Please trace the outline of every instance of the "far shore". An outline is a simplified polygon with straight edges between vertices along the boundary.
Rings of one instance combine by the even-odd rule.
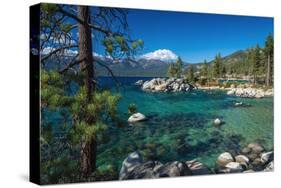
[[[183,78],[153,78],[153,79],[146,81],[142,80],[138,80],[135,84],[141,86],[142,90],[149,92],[188,92],[194,89],[203,90],[222,90],[227,92],[227,95],[231,95],[240,97],[249,98],[257,98],[270,97],[274,95],[274,92],[272,87],[266,87],[262,85],[257,85],[250,83],[230,83],[226,81],[222,83],[214,82],[213,81],[210,87],[210,84],[206,85],[201,85],[197,83],[194,84],[190,83]],[[231,80],[234,81],[236,80]]]

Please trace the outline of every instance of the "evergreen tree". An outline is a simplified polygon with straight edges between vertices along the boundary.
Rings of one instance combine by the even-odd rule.
[[[181,77],[183,69],[183,62],[179,56],[175,64],[176,72],[176,77],[179,78]]]
[[[260,72],[261,63],[261,59],[260,52],[261,50],[258,44],[253,50],[252,53],[252,73],[254,80],[255,85],[257,82],[258,76]]]
[[[225,78],[227,71],[226,70],[226,66],[224,64],[222,67],[221,74],[223,78]]]
[[[170,78],[176,77],[177,71],[175,64],[176,63],[170,63],[170,66],[169,64],[167,75],[168,73],[168,77],[172,77]]]
[[[192,83],[192,81],[193,83],[195,79],[194,74],[194,69],[192,64],[190,64],[186,73],[186,77],[185,75],[186,80],[187,80]]]
[[[113,78],[115,78],[112,72],[108,66],[102,62],[94,61],[93,55],[92,40],[93,35],[99,34],[98,40],[105,48],[107,53],[113,57],[123,54],[128,56],[144,44],[141,40],[132,40],[128,35],[119,33],[126,33],[127,28],[126,11],[114,8],[101,8],[97,11],[92,12],[90,7],[86,6],[78,6],[47,4],[42,4],[41,9],[41,29],[42,33],[40,50],[43,55],[41,59],[42,66],[41,78],[42,86],[41,97],[44,110],[66,111],[69,115],[71,120],[71,126],[69,133],[71,140],[76,140],[78,145],[80,158],[78,163],[82,177],[87,177],[96,170],[96,163],[98,139],[98,133],[103,132],[107,118],[103,119],[109,115],[114,123],[115,119],[116,106],[119,98],[109,92],[98,89],[97,84],[96,65],[99,64],[109,72]],[[74,82],[78,87],[77,91],[67,96],[67,87]],[[46,64],[50,63],[55,64],[54,70],[47,71]],[[119,27],[117,31],[107,25],[108,21],[112,22],[108,25],[115,25]],[[68,52],[71,51],[77,51],[77,55],[70,56]],[[72,36],[78,32],[78,41]],[[98,23],[94,22],[91,18],[100,19]],[[50,53],[45,54],[46,50]]]
[[[179,56],[177,60],[175,63],[171,63],[169,66],[168,71],[167,73],[169,77],[173,77],[180,78],[182,74],[183,68],[183,62]]]
[[[216,55],[213,65],[213,74],[214,78],[219,78],[221,75],[221,61],[222,61],[220,53],[217,55]]]
[[[208,72],[208,65],[206,60],[204,60],[204,62],[201,68],[200,75],[205,78],[207,78]]]
[[[267,38],[265,44],[265,50],[264,48],[266,59],[267,57],[266,64],[266,85],[268,86],[273,84],[273,63],[274,57],[273,59],[274,47],[274,43],[272,34],[270,34]]]

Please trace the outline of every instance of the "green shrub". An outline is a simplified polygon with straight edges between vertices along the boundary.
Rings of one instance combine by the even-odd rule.
[[[225,82],[225,87],[227,88],[231,87],[232,83],[230,82]]]
[[[203,86],[207,84],[207,78],[200,78],[198,81],[199,84]]]
[[[128,109],[128,113],[131,115],[137,112],[137,109],[136,104],[132,103],[130,105],[129,103]]]

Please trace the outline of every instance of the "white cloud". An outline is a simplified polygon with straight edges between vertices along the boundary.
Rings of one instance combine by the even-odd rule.
[[[40,39],[43,40],[47,40],[47,38],[49,43],[60,44],[76,44],[76,42],[73,38],[71,34],[67,37],[65,35],[61,35],[58,39],[58,37],[50,36],[48,40],[48,34],[46,33],[44,33],[40,35]]]
[[[103,58],[104,56],[95,52],[93,52],[93,56],[96,57]]]
[[[51,47],[45,47],[47,48],[43,48],[43,50],[41,52],[42,55],[46,55],[53,51],[55,49]]]
[[[149,60],[154,60],[169,61],[173,61],[177,59],[178,57],[175,53],[170,50],[166,49],[161,49],[157,50],[153,52],[148,53],[141,56],[139,57],[141,58]]]
[[[48,46],[49,47],[43,48],[43,50],[41,52],[42,55],[46,55],[54,51],[55,49],[56,51],[56,48]],[[65,55],[69,56],[73,56],[77,55],[78,51],[76,50],[69,49],[65,49],[64,52]]]

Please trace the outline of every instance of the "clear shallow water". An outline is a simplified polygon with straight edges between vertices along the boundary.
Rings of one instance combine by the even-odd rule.
[[[179,160],[190,160],[196,158],[212,168],[217,157],[221,152],[228,151],[235,153],[250,142],[259,142],[265,146],[268,150],[273,148],[273,98],[255,99],[246,99],[227,96],[223,91],[199,91],[195,90],[189,93],[154,93],[144,92],[137,86],[132,85],[140,78],[119,78],[123,86],[118,91],[122,96],[118,109],[120,113],[120,118],[124,121],[125,125],[117,127],[110,127],[106,135],[110,135],[108,139],[107,143],[100,145],[98,149],[98,165],[106,165],[111,164],[116,165],[120,168],[121,163],[130,152],[137,150],[141,152],[145,160],[157,160],[164,162]],[[147,121],[138,123],[133,125],[128,125],[126,122],[129,116],[127,113],[129,103],[135,103],[137,106],[137,111],[142,113],[148,117]],[[113,84],[112,80],[108,78],[102,78],[102,83],[104,87],[112,88]],[[213,126],[213,121],[216,117],[223,120],[224,124],[219,127]],[[246,106],[244,107],[235,107],[233,103],[242,101]]]

